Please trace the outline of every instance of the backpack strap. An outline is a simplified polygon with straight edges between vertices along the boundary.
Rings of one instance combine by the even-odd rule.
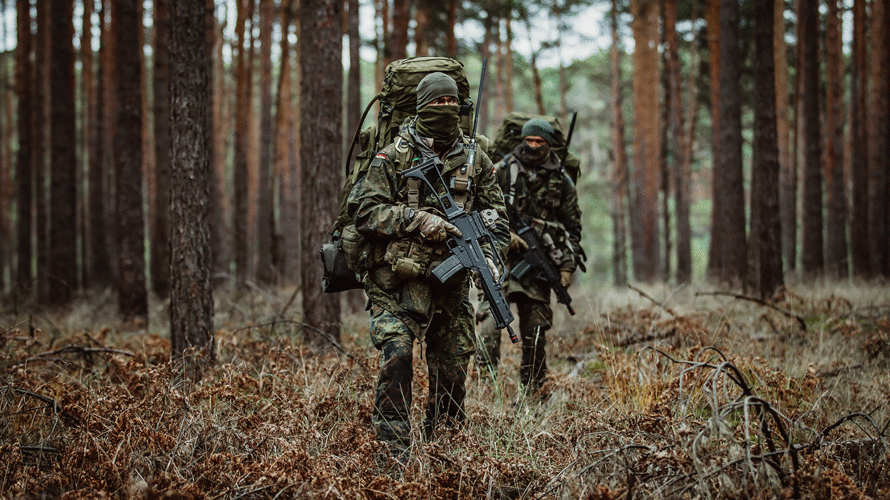
[[[450,181],[450,188],[455,202],[460,208],[464,208],[466,201],[472,182],[470,170],[466,164],[456,170]]]
[[[403,170],[408,168],[413,162],[411,155],[411,147],[400,134],[394,140],[394,146],[399,156],[400,163],[403,167]],[[408,198],[407,203],[408,207],[417,210],[420,206],[420,198],[421,180],[416,178],[408,178],[406,181]]]
[[[518,161],[509,153],[502,161],[504,161],[508,168],[509,180],[508,191],[505,197],[505,203],[512,204],[515,197],[516,189],[516,182],[518,178]]]

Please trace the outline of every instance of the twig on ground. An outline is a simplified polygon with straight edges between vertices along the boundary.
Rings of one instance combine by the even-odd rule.
[[[728,292],[715,291],[711,292],[696,292],[695,296],[727,296],[742,300],[750,301],[770,308],[797,321],[803,331],[807,331],[807,326],[805,320],[800,316],[789,311],[783,309],[763,299],[736,293]]]

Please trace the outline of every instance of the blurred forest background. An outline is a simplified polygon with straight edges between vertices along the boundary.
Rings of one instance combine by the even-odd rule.
[[[249,288],[292,285],[301,294],[307,323],[336,337],[341,297],[320,294],[318,249],[334,219],[348,149],[363,109],[379,90],[385,66],[395,59],[423,55],[451,56],[464,63],[475,94],[483,58],[488,60],[486,93],[480,105],[480,133],[493,138],[501,120],[510,110],[555,115],[565,127],[577,111],[577,123],[570,150],[582,160],[579,188],[589,269],[581,285],[671,282],[712,279],[768,298],[790,279],[885,280],[890,274],[888,117],[890,113],[890,8],[885,0],[599,0],[416,2],[405,0],[242,0],[197,2],[114,0],[3,0],[0,69],[0,287],[6,303],[64,306],[84,291],[114,290],[124,319],[145,319],[149,293],[167,300],[185,263],[201,262],[213,284]],[[182,156],[176,142],[185,140],[176,96],[206,91],[206,147]],[[183,78],[183,36],[193,33],[207,71],[205,90]],[[210,231],[188,255],[172,258],[188,233],[203,229]],[[194,194],[199,218],[176,217],[178,202]],[[199,6],[203,21],[186,30],[182,5]],[[183,175],[179,157],[207,167],[206,175]],[[196,300],[194,288],[179,300]],[[347,308],[363,303],[350,295]]]

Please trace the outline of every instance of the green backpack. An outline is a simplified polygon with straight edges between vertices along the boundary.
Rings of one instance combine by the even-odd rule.
[[[321,252],[325,270],[322,284],[324,292],[337,292],[361,287],[360,276],[365,271],[364,267],[370,260],[371,245],[355,229],[353,222],[354,214],[348,212],[347,201],[353,187],[365,174],[377,152],[392,142],[397,135],[400,127],[406,120],[416,114],[416,87],[425,76],[434,72],[441,72],[453,78],[457,84],[461,118],[460,123],[465,134],[469,135],[473,116],[473,102],[470,96],[469,83],[462,63],[452,58],[431,56],[425,56],[396,60],[386,67],[381,91],[369,103],[365,109],[347,155],[347,174],[340,192],[338,216],[330,231],[331,241],[323,245]],[[376,124],[362,129],[361,125],[373,105],[378,100],[381,105]],[[348,171],[349,161],[357,144],[360,150],[352,170]],[[480,144],[480,149],[485,149],[484,144]]]
[[[566,151],[566,139],[558,118],[554,116],[533,114],[517,112],[511,112],[503,120],[489,149],[489,156],[493,162],[497,162],[510,153],[523,141],[521,131],[524,124],[532,118],[542,118],[548,121],[554,128],[555,134],[554,143],[550,147],[563,162],[563,167],[573,182],[577,184],[577,179],[580,172],[580,160],[571,153]]]

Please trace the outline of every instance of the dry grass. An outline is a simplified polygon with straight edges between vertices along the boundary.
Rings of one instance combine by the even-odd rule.
[[[366,313],[344,314],[342,352],[313,353],[304,342],[298,316],[282,313],[293,290],[221,291],[216,295],[218,364],[196,387],[180,379],[169,363],[165,305],[153,303],[149,326],[115,324],[112,296],[86,297],[67,312],[41,313],[5,304],[0,326],[0,497],[233,498],[558,498],[618,499],[641,498],[886,498],[890,493],[886,432],[890,416],[890,292],[886,287],[831,285],[794,286],[768,306],[730,295],[708,294],[710,287],[574,290],[577,315],[571,318],[556,304],[556,326],[549,335],[548,358],[551,374],[539,397],[525,401],[517,391],[519,352],[504,336],[500,384],[479,381],[471,365],[466,427],[444,430],[432,443],[416,438],[405,468],[381,459],[385,446],[375,441],[369,423],[379,355],[366,337]],[[416,359],[413,421],[418,429],[427,381],[423,362]]]

